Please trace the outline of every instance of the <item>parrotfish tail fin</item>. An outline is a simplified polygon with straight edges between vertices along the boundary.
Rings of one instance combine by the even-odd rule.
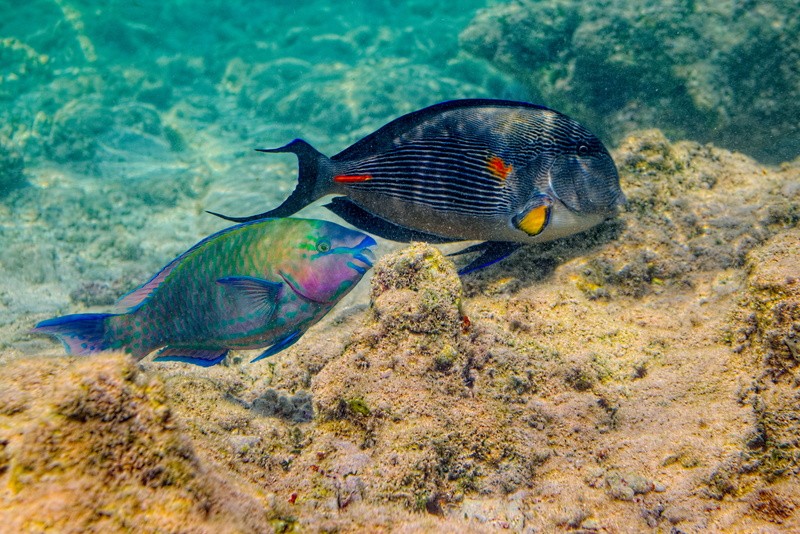
[[[455,256],[477,252],[482,252],[480,256],[458,271],[458,275],[464,275],[482,269],[500,261],[507,257],[523,245],[515,242],[494,242],[490,241],[471,246],[454,253],[449,254],[448,256]]]
[[[97,353],[107,349],[109,344],[106,338],[106,320],[115,314],[75,314],[49,319],[38,323],[31,332],[52,335],[59,339],[64,345],[69,354],[86,355]]]
[[[298,183],[292,194],[278,207],[269,211],[246,217],[234,217],[208,211],[212,214],[227,220],[240,223],[267,218],[280,218],[290,216],[323,196],[332,192],[330,173],[327,169],[332,166],[330,160],[304,140],[296,139],[282,147],[271,149],[256,149],[260,152],[271,153],[293,153],[297,156],[299,168]]]

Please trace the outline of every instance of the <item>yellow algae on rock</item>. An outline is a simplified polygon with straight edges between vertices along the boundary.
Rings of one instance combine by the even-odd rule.
[[[460,310],[462,290],[460,281],[453,262],[445,258],[439,250],[427,244],[417,243],[397,253],[385,256],[375,264],[371,284],[372,309],[378,322],[387,328],[399,332],[407,331],[430,334],[453,334],[460,328],[461,322]]]
[[[80,360],[34,358],[17,360],[3,367],[0,379],[4,408],[0,415],[0,524],[9,532],[54,531],[60,532],[175,531],[253,532],[267,530],[272,517],[257,496],[243,491],[202,462],[171,412],[161,380],[141,372],[126,356],[106,356]]]

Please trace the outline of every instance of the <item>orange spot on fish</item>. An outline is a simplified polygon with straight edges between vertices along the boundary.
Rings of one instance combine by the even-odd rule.
[[[372,175],[336,175],[333,180],[337,183],[351,183],[364,182],[372,179]]]
[[[507,177],[509,173],[513,170],[513,166],[509,164],[507,165],[500,157],[496,156],[492,156],[488,162],[488,169],[498,180],[504,181]]]

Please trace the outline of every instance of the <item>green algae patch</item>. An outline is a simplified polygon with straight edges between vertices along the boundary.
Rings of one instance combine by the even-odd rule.
[[[352,398],[354,399],[343,400],[345,408],[349,413],[360,416],[365,417],[370,415],[371,411],[366,402],[361,398]]]

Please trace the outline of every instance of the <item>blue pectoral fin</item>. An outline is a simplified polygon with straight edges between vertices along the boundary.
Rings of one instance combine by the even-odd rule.
[[[492,242],[490,241],[471,246],[454,253],[449,254],[448,256],[454,256],[478,252],[482,252],[480,256],[458,271],[458,275],[464,275],[489,266],[502,260],[524,245],[514,242]]]
[[[299,340],[304,331],[296,330],[280,339],[275,343],[250,362],[253,363],[260,360],[274,355],[289,347]]]
[[[246,276],[231,276],[218,279],[217,283],[226,287],[239,302],[244,315],[255,313],[263,314],[265,318],[271,317],[275,312],[284,284],[283,282],[274,282],[258,278]]]
[[[227,355],[229,349],[194,349],[175,347],[167,347],[158,352],[154,360],[161,362],[170,361],[188,363],[204,367],[209,367],[220,363]]]

